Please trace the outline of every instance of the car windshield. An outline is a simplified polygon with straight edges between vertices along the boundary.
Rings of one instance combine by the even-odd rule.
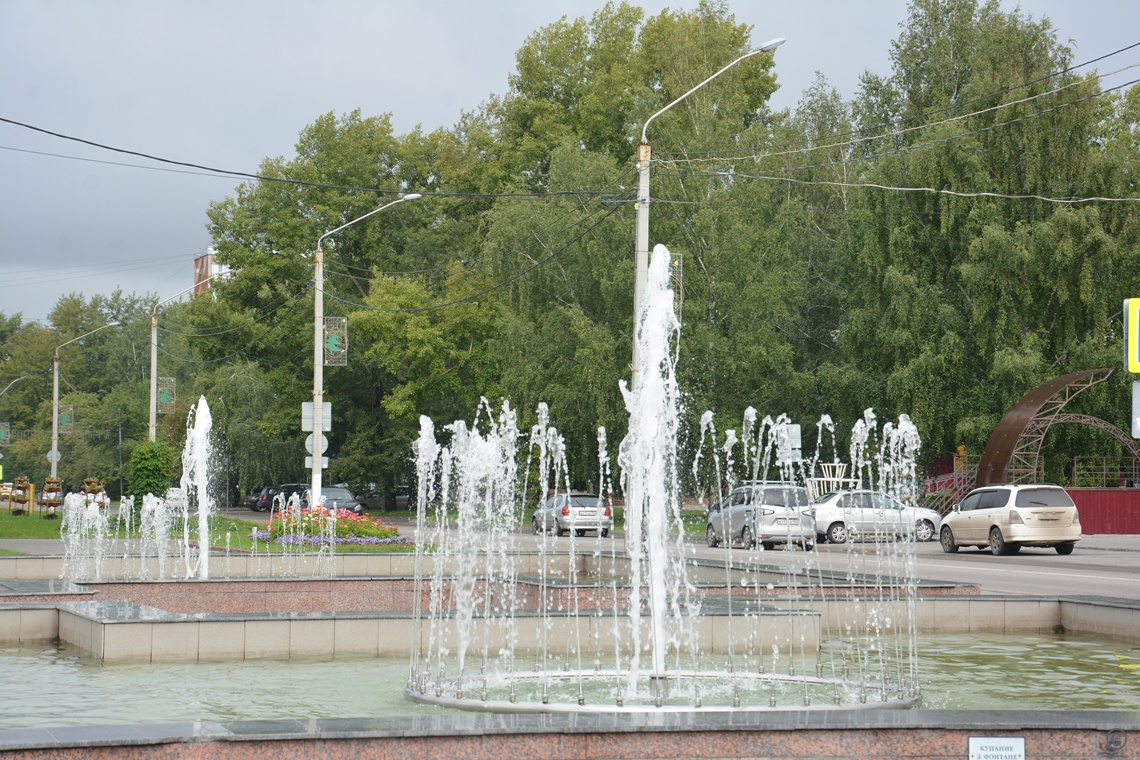
[[[761,498],[761,504],[777,506],[792,506],[807,505],[810,501],[805,489],[798,487],[782,487],[772,488],[764,488]]]
[[[1056,488],[1043,488],[1041,489],[1029,489],[1018,491],[1016,498],[1016,507],[1071,507],[1075,504],[1064,489]]]
[[[354,501],[354,497],[348,489],[335,487],[331,487],[323,489],[322,493],[328,503],[334,501],[341,502]]]

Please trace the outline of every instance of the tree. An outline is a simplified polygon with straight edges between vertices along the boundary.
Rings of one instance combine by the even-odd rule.
[[[143,496],[149,494],[164,498],[172,484],[174,453],[167,443],[149,441],[136,446],[131,456],[131,466],[129,493],[136,498],[136,507],[140,507]]]

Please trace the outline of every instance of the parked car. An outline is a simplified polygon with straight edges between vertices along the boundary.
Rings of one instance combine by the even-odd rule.
[[[356,491],[358,499],[364,503],[369,510],[381,510],[392,509],[398,511],[407,511],[411,502],[411,487],[406,485],[396,486],[391,494],[384,494],[376,484],[371,483],[362,486],[360,491]],[[349,487],[348,484],[342,483],[338,486]]]
[[[309,505],[310,489],[310,483],[288,483],[276,486],[276,492],[273,497],[275,501],[279,500],[283,504],[287,504],[289,500],[294,494],[298,495],[301,507],[306,509]]]
[[[597,531],[601,537],[606,537],[611,529],[613,524],[611,509],[600,495],[572,492],[554,494],[546,499],[542,506],[534,512],[532,519],[532,528],[535,534],[539,535],[553,530],[559,536],[568,534],[570,530],[574,530],[577,536],[584,536],[587,531]]]
[[[252,489],[247,495],[245,502],[245,506],[249,509],[254,511],[258,511],[258,502],[260,494],[263,489]]]
[[[712,548],[725,543],[751,548],[758,544],[769,550],[777,544],[799,544],[806,550],[813,550],[816,542],[816,522],[807,490],[802,487],[784,483],[750,485],[736,488],[710,509],[707,520],[706,537],[708,545]]]
[[[840,490],[817,499],[814,505],[816,523],[819,539],[835,543],[879,537],[903,536],[919,541],[929,541],[937,538],[942,519],[938,512],[923,507],[909,506],[886,494],[868,490]]]
[[[355,497],[348,487],[330,486],[321,489],[321,495],[325,505],[329,507],[349,510],[359,515],[365,513],[367,506],[364,501]]]
[[[254,511],[270,511],[273,507],[273,497],[277,494],[278,490],[276,486],[266,486],[256,493],[252,503],[249,508]]]
[[[944,517],[940,533],[940,542],[944,552],[953,553],[961,546],[989,547],[993,555],[1015,554],[1023,547],[1052,547],[1061,555],[1071,554],[1077,541],[1081,538],[1081,527],[1076,506],[1066,491],[1058,486],[1039,484],[1035,485],[997,485],[978,488],[970,493]]]

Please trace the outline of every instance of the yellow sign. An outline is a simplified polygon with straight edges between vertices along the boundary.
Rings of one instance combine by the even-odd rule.
[[[1140,374],[1140,298],[1130,298],[1123,301],[1124,343],[1124,350],[1125,368],[1128,372]]]

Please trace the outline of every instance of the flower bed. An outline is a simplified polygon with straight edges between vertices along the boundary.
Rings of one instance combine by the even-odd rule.
[[[310,509],[302,509],[297,512],[289,510],[275,514],[267,523],[267,529],[258,531],[254,536],[259,540],[280,545],[301,545],[322,546],[331,543],[338,545],[383,546],[413,546],[412,539],[399,535],[399,528],[380,519],[357,514],[345,509],[331,510],[320,506]],[[331,536],[329,521],[335,519],[335,536]]]

